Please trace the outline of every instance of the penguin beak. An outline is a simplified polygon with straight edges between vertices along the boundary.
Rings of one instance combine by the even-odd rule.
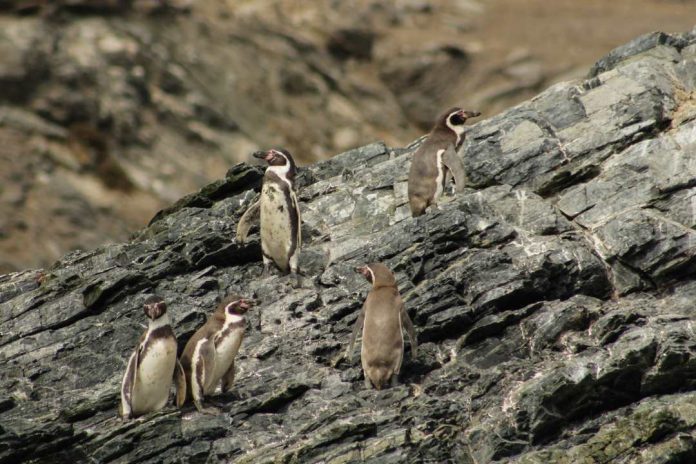
[[[462,117],[467,118],[471,118],[480,116],[482,114],[478,111],[468,110],[463,110],[459,112]]]
[[[253,157],[264,160],[268,162],[273,158],[273,155],[272,150],[270,150],[266,152],[262,151],[257,151],[252,154]]]
[[[253,300],[249,299],[241,299],[240,301],[239,299],[239,303],[238,307],[244,310],[244,313],[257,303]]]
[[[371,281],[371,273],[368,267],[369,266],[360,266],[362,267],[357,267],[356,266],[355,271],[361,274],[369,281]]]

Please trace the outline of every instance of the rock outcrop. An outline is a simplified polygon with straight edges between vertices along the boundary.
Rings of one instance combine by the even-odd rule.
[[[9,0],[0,2],[0,185],[0,273],[46,265],[75,248],[90,249],[127,238],[129,231],[141,226],[155,211],[222,175],[230,165],[247,159],[252,151],[272,144],[287,147],[302,163],[320,159],[378,136],[406,141],[418,132],[408,116],[414,113],[379,80],[367,82],[364,76],[390,65],[372,63],[370,35],[379,29],[377,23],[362,31],[364,44],[358,47],[359,33],[342,27],[327,39],[339,18],[351,16],[355,9],[346,4],[343,13],[321,18],[330,7],[315,6],[311,21],[325,31],[317,37],[307,34],[307,27],[288,22],[280,6],[267,4],[245,7],[217,1],[156,0]],[[412,58],[397,69],[406,76],[418,75],[421,82],[408,82],[408,105],[440,107],[447,96],[436,86],[443,81],[431,78],[442,69],[426,70]],[[371,59],[366,72],[350,68],[355,55]],[[395,82],[393,90],[399,96],[405,81],[386,76]],[[374,16],[368,7],[360,7],[361,16]]]
[[[549,6],[544,0],[428,0],[332,2],[298,2],[294,0],[0,0],[0,273],[48,266],[67,252],[123,242],[161,208],[221,177],[231,164],[246,161],[255,149],[282,145],[302,164],[321,160],[376,139],[397,147],[426,131],[441,109],[458,104],[491,116],[533,96],[551,84],[583,76],[590,64],[614,45],[657,27],[679,32],[693,27],[696,3],[649,0],[625,0],[596,6],[580,2]],[[623,3],[634,5],[629,12]]]
[[[224,178],[164,209],[128,243],[68,254],[49,268],[0,276],[0,462],[409,462],[518,463],[692,462],[696,461],[696,333],[694,329],[696,150],[696,31],[682,35],[650,34],[621,47],[597,63],[586,80],[556,85],[530,101],[472,127],[461,151],[471,186],[464,193],[450,196],[421,220],[409,218],[405,182],[413,146],[396,150],[377,142],[303,169],[300,178],[305,243],[301,264],[306,276],[303,288],[293,290],[287,277],[262,278],[259,239],[240,245],[233,240],[236,221],[254,198],[262,176],[261,168],[237,164]],[[216,397],[225,407],[217,417],[169,408],[125,424],[116,417],[120,377],[145,320],[140,308],[146,294],[156,292],[167,300],[181,347],[222,295],[233,290],[255,298],[261,303],[250,312],[250,328],[241,350],[234,392]],[[334,361],[344,347],[369,285],[351,268],[376,259],[393,268],[421,343],[418,359],[405,358],[400,385],[380,392],[363,389],[359,362]]]

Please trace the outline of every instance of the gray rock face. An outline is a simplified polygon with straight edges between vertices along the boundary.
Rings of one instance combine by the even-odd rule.
[[[254,198],[262,176],[261,168],[238,164],[223,178],[161,212],[128,243],[68,254],[48,269],[0,275],[0,462],[406,462],[520,463],[693,462],[696,458],[696,334],[694,330],[694,199],[696,184],[696,34],[645,36],[600,60],[586,81],[556,85],[532,100],[472,127],[461,152],[471,184],[464,193],[444,198],[438,209],[415,221],[408,213],[406,181],[412,149],[391,149],[378,142],[301,170],[300,197],[304,223],[303,288],[293,290],[288,277],[259,278],[262,266],[258,236],[242,246],[234,242],[235,223]],[[119,383],[129,354],[145,322],[140,307],[147,294],[155,292],[166,298],[181,348],[224,293],[235,291],[255,298],[261,303],[250,312],[250,327],[238,359],[238,373],[233,393],[218,396],[224,411],[216,417],[171,407],[126,424],[116,418]],[[380,392],[363,389],[359,361],[333,363],[345,345],[369,285],[351,268],[377,259],[393,269],[421,344],[418,359],[405,358],[400,385]]]

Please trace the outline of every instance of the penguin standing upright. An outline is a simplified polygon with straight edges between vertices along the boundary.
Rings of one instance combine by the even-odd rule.
[[[293,159],[289,152],[283,149],[271,149],[254,153],[254,157],[265,160],[268,164],[264,177],[260,200],[249,208],[238,224],[237,238],[241,243],[245,238],[249,228],[250,216],[254,213],[260,214],[260,229],[264,268],[263,276],[268,274],[273,263],[284,273],[290,272],[295,276],[297,285],[301,284],[298,261],[301,245],[301,215],[295,190],[295,180],[297,169]]]
[[[230,391],[234,379],[235,371],[234,361],[244,336],[246,325],[245,313],[253,305],[253,301],[233,294],[227,297],[220,303],[204,325],[198,329],[187,343],[181,356],[181,360],[188,388],[188,398],[192,398],[197,409],[202,412],[214,412],[208,409],[203,408],[202,403],[204,396],[213,393],[222,380],[222,392]]]
[[[352,359],[353,346],[358,332],[362,327],[361,361],[365,377],[365,387],[369,389],[372,383],[379,391],[391,380],[395,385],[402,362],[404,350],[402,327],[406,330],[411,343],[412,355],[416,357],[417,345],[413,325],[406,311],[393,274],[386,266],[380,263],[373,263],[356,269],[373,285],[365,301],[354,327],[347,352],[347,358]]]
[[[465,173],[460,160],[456,154],[464,139],[465,123],[468,118],[479,116],[480,112],[452,108],[439,117],[435,125],[424,142],[413,155],[408,179],[408,194],[410,207],[413,217],[421,216],[429,206],[436,204],[445,187],[447,177],[451,174],[454,178],[457,190],[461,192],[465,183]]]
[[[148,329],[141,337],[137,347],[130,357],[121,385],[121,401],[119,409],[120,416],[125,419],[156,411],[164,407],[168,399],[173,375],[177,385],[176,403],[180,408],[185,399],[186,387],[183,370],[177,359],[177,342],[173,331],[171,327],[166,305],[159,296],[151,296],[144,302],[144,312],[150,320]]]

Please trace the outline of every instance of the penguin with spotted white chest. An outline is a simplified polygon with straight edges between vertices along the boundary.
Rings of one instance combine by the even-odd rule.
[[[203,403],[204,396],[214,393],[218,385],[222,382],[222,391],[226,392],[231,389],[235,373],[235,359],[245,334],[246,326],[246,319],[245,314],[255,302],[233,294],[222,300],[213,313],[202,327],[198,329],[187,343],[181,357],[181,362],[185,375],[188,394],[187,399],[192,399],[198,411],[213,414],[218,413],[214,409],[204,408]]]
[[[295,181],[297,170],[293,157],[286,149],[269,149],[271,150],[254,152],[253,156],[269,163],[264,175],[260,199],[247,210],[240,220],[237,227],[237,242],[244,243],[250,226],[256,215],[260,215],[260,227],[261,243],[264,267],[263,276],[267,276],[273,264],[284,273],[290,272],[296,279],[295,286],[301,286],[298,261],[301,247],[301,214],[297,198]]]
[[[167,403],[173,376],[177,386],[176,399],[177,408],[182,406],[186,395],[186,385],[182,367],[177,359],[177,342],[171,326],[165,302],[159,296],[151,296],[144,302],[144,312],[150,320],[148,329],[141,337],[135,350],[130,357],[121,385],[121,402],[119,408],[119,414],[124,420],[162,409]]]
[[[412,158],[408,179],[408,194],[410,209],[414,218],[423,215],[428,207],[436,204],[444,189],[449,175],[454,178],[457,191],[462,191],[466,182],[465,172],[457,153],[465,138],[465,124],[468,118],[479,116],[481,112],[465,110],[455,107],[449,110],[439,117],[435,125],[422,145],[417,149]]]

